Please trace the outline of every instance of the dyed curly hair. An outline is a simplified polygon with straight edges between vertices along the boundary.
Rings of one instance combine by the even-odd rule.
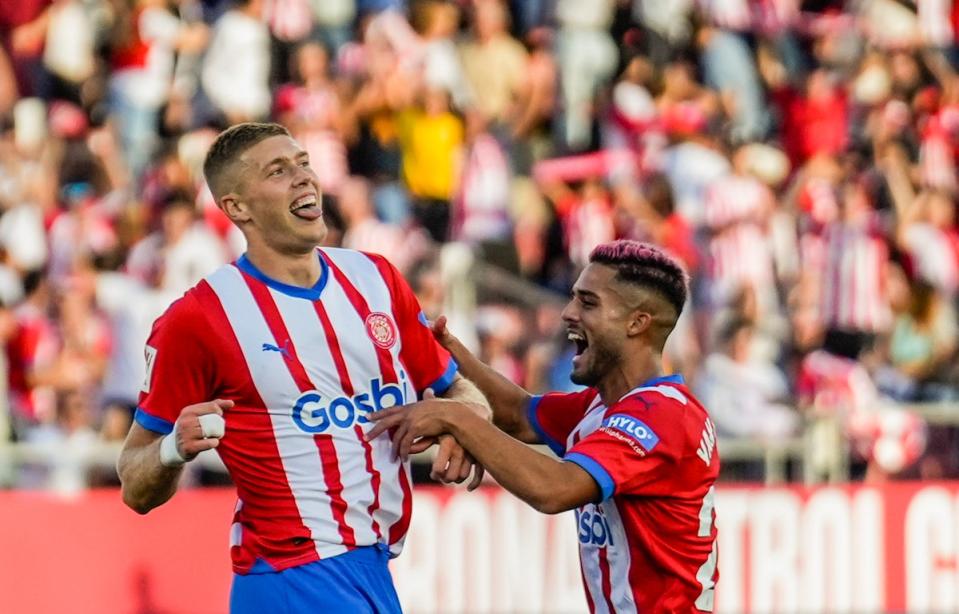
[[[618,240],[597,246],[590,254],[589,261],[617,269],[616,278],[624,282],[650,289],[660,294],[675,308],[677,316],[682,310],[687,298],[688,276],[679,263],[660,249],[650,244],[629,240]]]

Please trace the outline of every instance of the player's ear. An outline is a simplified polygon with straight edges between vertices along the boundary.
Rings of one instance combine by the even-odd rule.
[[[227,216],[235,223],[243,223],[250,220],[250,216],[247,205],[239,193],[231,192],[220,197],[217,203]]]
[[[632,337],[642,334],[650,328],[653,322],[653,316],[644,310],[636,309],[632,311],[627,322],[627,336]]]

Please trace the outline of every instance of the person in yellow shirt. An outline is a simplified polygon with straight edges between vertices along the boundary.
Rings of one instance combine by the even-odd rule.
[[[397,124],[402,163],[402,175],[413,202],[413,214],[434,240],[441,242],[448,240],[450,220],[450,204],[459,178],[464,140],[464,124],[461,118],[451,110],[448,93],[443,89],[426,88],[421,94],[417,103],[399,112],[397,119]]]

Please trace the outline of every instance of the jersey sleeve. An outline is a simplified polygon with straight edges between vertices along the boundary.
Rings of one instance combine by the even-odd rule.
[[[533,396],[528,404],[527,415],[529,422],[540,438],[557,456],[563,456],[566,452],[566,442],[570,434],[583,417],[587,409],[595,398],[597,393],[592,388],[581,391],[570,393],[550,393],[540,396]]]
[[[602,492],[602,501],[615,495],[666,495],[674,489],[676,469],[685,445],[685,435],[677,414],[684,412],[682,407],[659,407],[654,414],[642,400],[630,399],[616,404],[605,412],[601,426],[570,448],[564,457],[564,461],[576,463],[595,479]]]
[[[419,398],[427,388],[431,389],[439,396],[450,387],[458,370],[458,365],[448,352],[434,338],[428,321],[415,295],[407,282],[395,267],[383,257],[375,254],[366,254],[373,260],[390,289],[395,321],[397,326],[401,344],[400,358],[403,363],[411,371],[409,375]]]
[[[170,433],[175,422],[184,406],[211,400],[214,395],[212,354],[207,350],[207,341],[204,334],[205,316],[200,310],[195,298],[188,294],[171,305],[165,313],[155,322],[145,347],[146,375],[140,391],[138,407],[135,414],[135,420],[146,429],[162,434]]]

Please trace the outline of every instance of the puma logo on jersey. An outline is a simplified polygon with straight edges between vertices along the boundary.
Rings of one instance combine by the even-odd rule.
[[[711,420],[706,419],[704,428],[702,432],[699,446],[697,450],[697,456],[709,467],[716,443],[716,437],[715,428]]]
[[[289,340],[286,340],[282,346],[278,346],[268,343],[262,343],[262,351],[274,351],[279,353],[286,358],[290,358],[288,344],[289,346]]]

